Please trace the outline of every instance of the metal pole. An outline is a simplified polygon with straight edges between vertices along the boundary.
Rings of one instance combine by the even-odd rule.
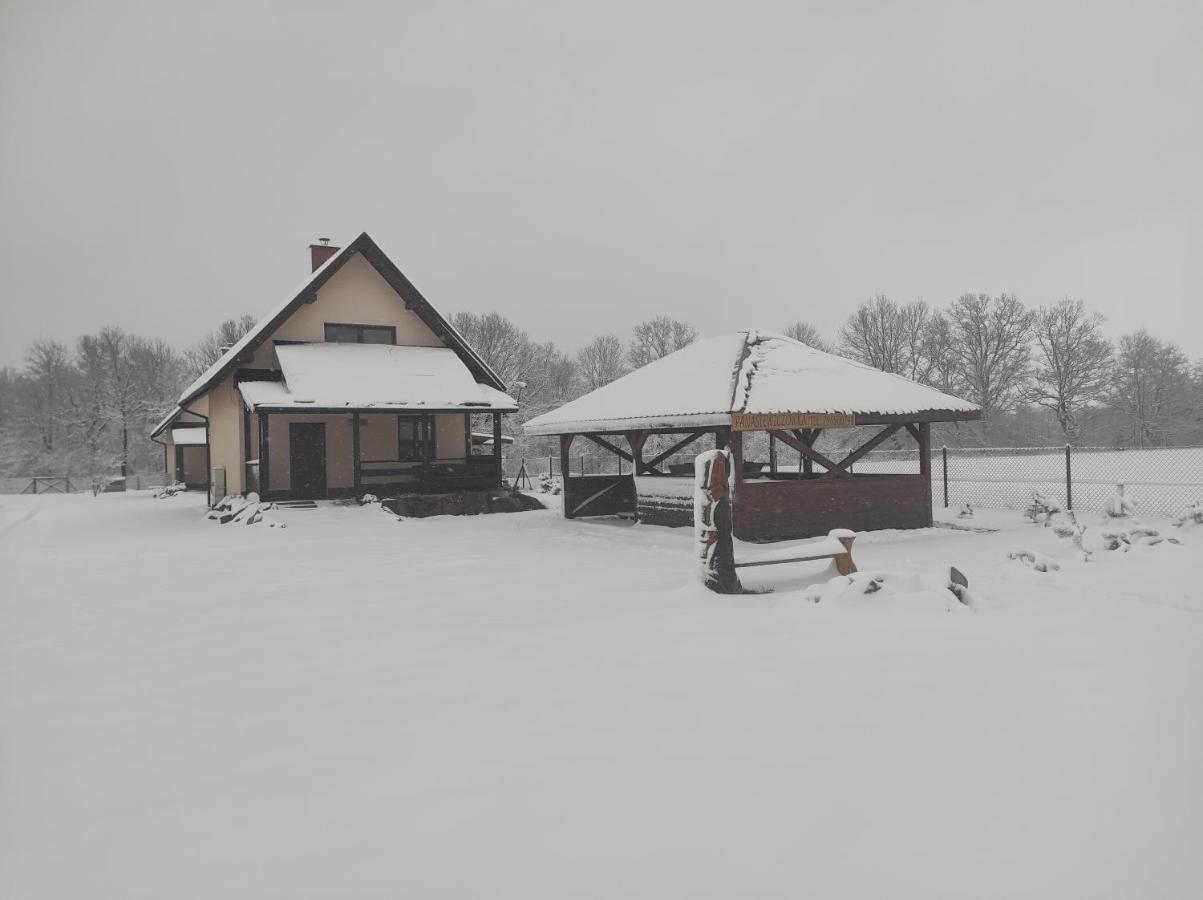
[[[949,504],[948,462],[948,448],[943,445],[942,450],[943,476],[943,502],[944,508],[948,508]]]
[[[1072,481],[1071,456],[1071,445],[1067,443],[1065,447],[1065,466],[1066,488],[1066,504],[1067,510],[1073,510]]]

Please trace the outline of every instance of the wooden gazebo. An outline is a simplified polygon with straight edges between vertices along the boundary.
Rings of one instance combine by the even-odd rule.
[[[700,341],[524,424],[528,435],[559,435],[565,517],[634,514],[653,524],[688,525],[693,521],[688,479],[672,479],[663,463],[699,439],[713,437],[714,446],[730,448],[736,461],[734,534],[743,540],[767,541],[824,535],[834,528],[860,530],[927,527],[932,523],[930,423],[980,419],[977,406],[915,382],[815,349],[782,335],[761,331],[739,331]],[[920,448],[917,472],[853,473],[850,467],[895,435],[909,435]],[[631,463],[630,474],[570,475],[568,462],[572,444],[579,436]],[[827,430],[882,426],[858,446],[835,460],[815,449],[816,440]],[[769,471],[763,476],[745,478],[744,436],[750,432],[768,433]],[[777,465],[777,444],[798,452],[801,464],[787,471]],[[651,435],[673,435],[679,439],[650,457],[644,450]]]

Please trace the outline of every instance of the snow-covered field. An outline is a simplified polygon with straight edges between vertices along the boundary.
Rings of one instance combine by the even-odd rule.
[[[736,598],[711,595],[693,582],[688,532],[612,522],[563,521],[551,513],[398,522],[376,509],[333,505],[276,514],[286,529],[205,522],[197,495],[160,500],[134,495],[0,497],[0,895],[6,898],[593,897],[1189,898],[1203,895],[1203,562],[1203,529],[1181,533],[1182,542],[1076,558],[1068,543],[1008,512],[981,512],[968,524],[1002,531],[881,532],[857,538],[860,569],[886,572],[885,590],[813,604],[803,597],[827,576],[822,563],[744,570],[745,585],[775,590]],[[940,570],[952,562],[968,574],[976,608],[966,608],[900,574]],[[1020,548],[1054,556],[1062,569],[1044,575],[1006,557]]]

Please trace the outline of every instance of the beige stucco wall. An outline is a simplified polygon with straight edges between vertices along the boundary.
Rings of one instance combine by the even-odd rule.
[[[285,491],[291,489],[289,441],[289,424],[293,422],[325,422],[327,490],[348,489],[354,487],[352,417],[349,413],[328,415],[308,414],[271,414],[269,418],[269,478],[271,491]]]
[[[316,302],[301,305],[258,349],[250,366],[258,368],[277,368],[273,355],[273,340],[321,342],[325,341],[325,323],[338,323],[395,326],[397,345],[426,346],[443,346],[442,342],[416,314],[407,308],[402,300],[368,261],[356,253],[318,292]]]
[[[174,442],[171,435],[171,429],[169,428],[163,433],[164,453],[163,461],[164,463],[164,474],[168,485],[174,481],[175,471],[175,449]]]
[[[207,401],[209,421],[210,470],[224,467],[227,494],[243,493],[243,405],[241,396],[233,386],[233,375],[228,375],[203,398]]]

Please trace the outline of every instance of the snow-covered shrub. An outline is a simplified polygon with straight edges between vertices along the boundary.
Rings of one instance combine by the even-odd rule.
[[[171,497],[183,492],[187,489],[185,484],[181,482],[175,482],[164,486],[152,495],[156,499]]]
[[[1189,525],[1203,525],[1203,504],[1199,501],[1193,501],[1187,508],[1175,521],[1174,525],[1179,528]]]
[[[1135,504],[1124,496],[1124,484],[1116,484],[1116,493],[1105,503],[1104,510],[1107,516],[1114,518],[1122,518],[1130,516],[1135,513]]]
[[[1028,505],[1025,509],[1025,516],[1035,524],[1041,524],[1048,526],[1052,517],[1061,510],[1056,502],[1039,492],[1033,492]]]
[[[1041,553],[1027,549],[1012,552],[1008,554],[1008,558],[1019,561],[1038,572],[1045,572],[1056,571],[1060,569],[1060,565],[1055,561]]]
[[[1092,551],[1086,549],[1083,543],[1083,538],[1087,528],[1077,522],[1076,517],[1072,510],[1068,514],[1068,522],[1055,525],[1053,530],[1057,537],[1071,540],[1074,545],[1083,555],[1083,560],[1089,563]]]
[[[844,576],[836,576],[821,584],[811,586],[803,596],[807,602],[824,604],[858,602],[888,605],[892,607],[934,608],[949,611],[955,608],[972,606],[966,578],[954,568],[939,570],[921,571],[859,572]]]
[[[376,495],[369,493],[365,493],[359,500],[360,505],[367,505],[381,502]]]
[[[538,476],[538,480],[539,490],[544,493],[550,493],[554,495],[560,494],[562,487],[559,479],[547,473]]]
[[[1158,530],[1137,524],[1127,529],[1112,529],[1102,532],[1101,536],[1106,550],[1121,550],[1125,552],[1138,545],[1153,546],[1166,542],[1173,544],[1182,544],[1176,537],[1164,538]]]
[[[958,518],[973,518],[974,512],[972,505],[968,501],[958,513]]]

